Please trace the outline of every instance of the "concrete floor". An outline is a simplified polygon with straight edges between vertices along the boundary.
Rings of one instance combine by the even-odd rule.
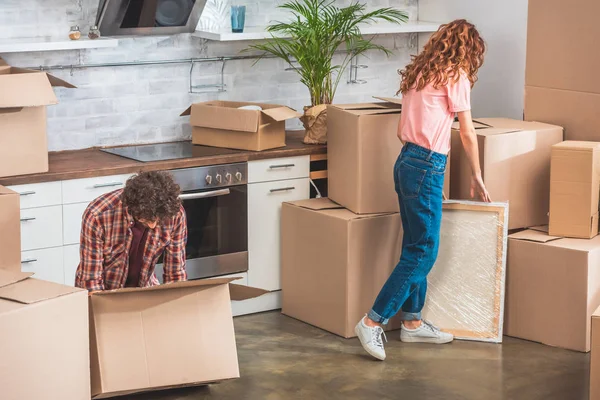
[[[241,378],[205,387],[151,393],[121,398],[128,400],[188,400],[221,399],[226,400],[339,399],[492,400],[500,399],[521,400],[588,400],[589,355],[552,348],[506,337],[503,345],[498,345],[459,341],[443,346],[400,343],[397,332],[388,333],[387,358],[385,362],[373,361],[365,356],[357,340],[346,340],[284,316],[277,312],[235,318],[235,322]]]

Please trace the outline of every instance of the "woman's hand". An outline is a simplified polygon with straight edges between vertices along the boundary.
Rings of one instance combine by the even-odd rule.
[[[470,192],[471,198],[475,198],[477,195],[482,201],[490,203],[491,199],[480,174],[475,174],[477,175],[472,175],[471,182],[471,187]]]

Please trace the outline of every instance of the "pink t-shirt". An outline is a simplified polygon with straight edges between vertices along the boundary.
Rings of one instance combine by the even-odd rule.
[[[402,111],[398,134],[399,138],[404,142],[410,142],[442,154],[448,154],[450,146],[451,127],[454,119],[455,113],[470,110],[470,98],[471,86],[470,82],[465,74],[461,74],[460,79],[456,82],[449,82],[446,86],[436,89],[430,84],[420,91],[412,89],[402,97]]]

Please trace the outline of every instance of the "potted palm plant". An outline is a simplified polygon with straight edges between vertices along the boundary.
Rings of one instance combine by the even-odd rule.
[[[267,27],[272,37],[263,43],[251,45],[249,49],[259,50],[263,54],[257,61],[264,57],[273,56],[284,60],[299,76],[302,83],[309,89],[311,105],[304,107],[304,115],[300,118],[306,130],[304,142],[308,144],[317,144],[326,143],[327,124],[326,119],[327,105],[333,102],[336,91],[344,72],[352,58],[371,50],[381,51],[389,55],[390,51],[384,47],[364,38],[359,30],[361,25],[376,22],[400,23],[409,20],[405,12],[391,8],[382,8],[367,12],[366,5],[356,2],[347,7],[336,7],[333,0],[292,0],[278,7],[292,12],[292,18],[287,22],[277,22]],[[334,62],[334,55],[338,52],[343,52],[339,63]]]

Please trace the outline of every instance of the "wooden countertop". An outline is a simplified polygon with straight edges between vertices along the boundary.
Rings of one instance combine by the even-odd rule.
[[[299,131],[287,132],[286,147],[258,152],[199,146],[194,146],[194,158],[151,162],[140,162],[103,152],[96,148],[83,150],[56,152],[49,153],[49,171],[45,173],[0,178],[0,185],[7,186],[103,176],[133,173],[142,171],[165,170],[251,161],[255,160],[298,156],[302,155],[327,154],[326,145],[307,145],[301,142],[305,132]]]

